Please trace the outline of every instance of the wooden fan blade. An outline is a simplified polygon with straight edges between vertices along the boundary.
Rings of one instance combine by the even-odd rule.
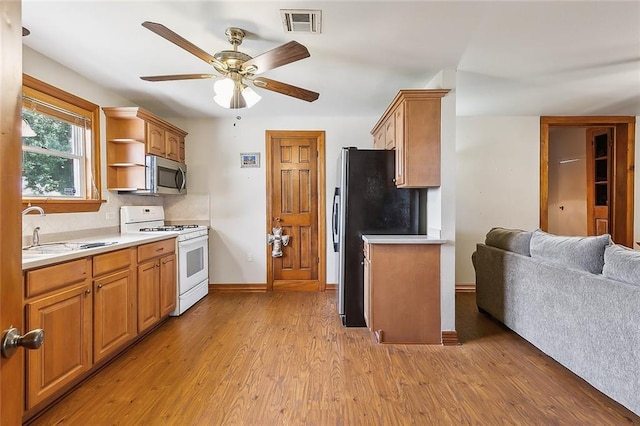
[[[199,79],[208,79],[217,77],[217,75],[211,74],[182,74],[178,75],[168,75],[152,76],[148,76],[140,77],[142,80],[155,82],[160,81],[182,80]]]
[[[257,87],[272,91],[303,100],[308,102],[312,102],[318,99],[319,93],[284,83],[266,78],[261,77],[253,80],[254,85]]]
[[[295,41],[292,41],[268,51],[246,62],[242,66],[243,70],[249,71],[253,74],[259,74],[272,69],[300,60],[311,56],[306,47]],[[255,67],[256,71],[249,70]]]
[[[161,24],[148,21],[144,21],[142,26],[180,47],[208,63],[220,65],[222,63],[211,55],[195,45]],[[221,65],[225,68],[224,64]]]

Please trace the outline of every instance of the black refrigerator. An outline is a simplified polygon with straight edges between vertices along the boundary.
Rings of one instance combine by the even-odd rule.
[[[344,326],[353,327],[365,327],[364,312],[363,241],[361,237],[365,234],[418,234],[420,223],[419,213],[420,194],[418,189],[397,189],[394,182],[395,172],[395,151],[385,150],[366,150],[354,148],[342,148],[338,161],[338,184],[334,192],[332,221],[334,250],[338,255],[337,263],[338,273],[338,311]]]

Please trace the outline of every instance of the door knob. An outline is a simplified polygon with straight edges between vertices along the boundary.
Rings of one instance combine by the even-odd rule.
[[[21,346],[30,349],[37,349],[41,347],[44,341],[44,330],[40,329],[33,329],[21,337],[20,332],[16,327],[11,327],[3,333],[1,344],[1,353],[3,358],[10,358],[16,351],[17,347]]]

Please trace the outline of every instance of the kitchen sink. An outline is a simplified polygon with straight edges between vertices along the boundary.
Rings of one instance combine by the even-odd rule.
[[[81,250],[106,246],[116,244],[116,242],[57,242],[53,243],[49,243],[25,247],[22,250],[23,257],[35,257],[39,256],[61,254]]]

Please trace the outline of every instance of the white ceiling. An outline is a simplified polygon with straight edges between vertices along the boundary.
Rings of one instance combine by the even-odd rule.
[[[517,1],[410,1],[324,1],[190,1],[47,1],[23,0],[23,25],[31,31],[24,44],[157,114],[168,117],[201,117],[293,115],[320,116],[375,116],[381,114],[399,89],[423,88],[440,69],[457,69],[457,115],[640,115],[640,1],[571,1],[567,2]],[[141,26],[147,20],[165,25],[209,53],[230,48],[223,31],[233,25],[250,32],[239,49],[252,57],[294,39],[306,46],[312,57],[263,73],[264,76],[321,93],[313,104],[257,88],[263,99],[251,109],[225,110],[213,102],[213,80],[146,82],[138,78],[143,75],[211,73],[211,66]],[[322,34],[284,34],[278,9],[322,9]]]

